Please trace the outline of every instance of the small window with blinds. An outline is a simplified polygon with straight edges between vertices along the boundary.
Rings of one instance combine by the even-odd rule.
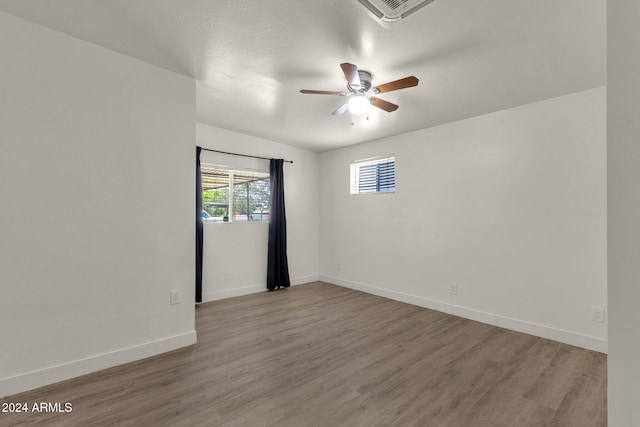
[[[350,194],[363,194],[395,192],[395,157],[389,155],[388,157],[365,160],[353,162],[350,169]]]

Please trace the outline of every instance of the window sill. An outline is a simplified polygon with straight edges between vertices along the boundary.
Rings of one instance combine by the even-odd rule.
[[[395,194],[396,191],[394,190],[392,191],[386,191],[372,192],[354,193],[350,193],[350,196],[359,196],[376,195],[391,194]]]
[[[220,221],[202,221],[205,226],[215,225],[230,224],[267,224],[268,226],[269,222],[267,221],[233,221],[235,222],[227,221],[228,222]]]

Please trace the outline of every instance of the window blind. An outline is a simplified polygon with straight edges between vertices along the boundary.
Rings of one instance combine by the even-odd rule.
[[[386,157],[372,160],[360,161],[351,164],[351,177],[350,194],[360,194],[386,192],[391,192],[395,191],[395,157]]]

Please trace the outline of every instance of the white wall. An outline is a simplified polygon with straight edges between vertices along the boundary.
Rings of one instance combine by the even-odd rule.
[[[591,306],[607,308],[606,247],[605,88],[599,88],[428,129],[321,154],[321,279],[427,307],[606,352],[607,325],[590,321]],[[351,161],[390,154],[396,155],[396,193],[349,196],[349,165]],[[457,284],[458,296],[449,294],[449,283]]]
[[[0,397],[13,393],[194,343],[194,198],[195,81],[0,12],[0,50],[3,54],[0,75],[0,279],[2,294],[0,301]],[[171,306],[168,301],[171,289],[182,289],[184,303]]]
[[[609,281],[608,285],[609,305],[608,405],[609,425],[613,427],[640,425],[640,365],[640,342],[638,330],[640,326],[640,229],[640,119],[640,45],[640,5],[636,2],[624,0],[608,0],[608,82],[607,87],[608,113],[608,263]]]
[[[197,128],[197,146],[229,152],[292,160],[293,164],[285,163],[284,170],[289,269],[292,284],[300,284],[318,280],[319,274],[319,159],[317,153],[198,123]],[[209,223],[204,225],[203,272],[203,302],[229,297],[264,291],[266,287],[268,222],[260,223]],[[269,161],[202,151],[201,162],[269,172]],[[225,280],[224,273],[228,273],[229,280]]]

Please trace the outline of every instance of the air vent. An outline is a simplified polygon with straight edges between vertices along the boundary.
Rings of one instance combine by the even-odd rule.
[[[384,27],[388,28],[389,24],[401,21],[418,10],[433,2],[435,0],[353,0],[365,8],[369,15],[371,16]]]

